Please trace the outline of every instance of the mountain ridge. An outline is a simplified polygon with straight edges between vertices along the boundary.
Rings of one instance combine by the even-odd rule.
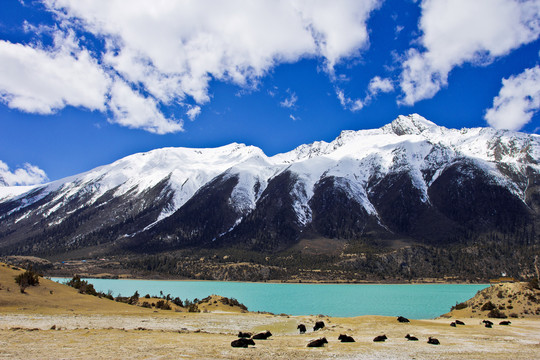
[[[453,130],[441,127],[417,114],[400,117],[379,129],[344,131],[330,143],[322,141],[300,146],[288,152],[269,157],[259,148],[236,143],[209,149],[166,148],[135,154],[77,175],[29,188],[0,188],[0,254],[53,254],[84,250],[87,254],[151,253],[190,248],[240,248],[245,250],[274,253],[293,248],[303,239],[344,239],[350,245],[400,242],[443,246],[497,233],[517,238],[529,233],[538,242],[534,228],[539,223],[540,197],[540,136],[485,128]]]

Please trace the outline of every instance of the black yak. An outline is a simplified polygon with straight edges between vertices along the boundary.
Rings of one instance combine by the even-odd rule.
[[[324,337],[319,339],[310,341],[307,345],[307,347],[323,347],[325,343],[328,343],[327,339]]]
[[[270,331],[266,331],[266,332],[255,334],[252,338],[252,339],[265,340],[271,336],[272,336],[271,332]]]
[[[435,338],[429,337],[427,343],[429,344],[438,345],[440,344],[439,340]]]
[[[459,320],[455,320],[456,325],[465,325],[465,323],[464,322]]]
[[[402,316],[400,316],[397,318],[398,322],[402,323],[406,323],[410,322],[409,319],[406,318]]]
[[[375,342],[383,342],[387,339],[386,335],[378,335],[380,336],[376,336],[373,340]]]
[[[456,322],[453,322],[451,323],[450,324],[451,327],[456,327]]]
[[[408,334],[404,337],[407,339],[409,340],[407,341],[418,341],[418,338],[410,335],[411,334]]]
[[[314,328],[313,326],[313,331],[316,331],[325,327],[325,325],[323,321],[317,321],[315,324]]]
[[[247,348],[249,344],[250,345],[255,345],[255,342],[251,339],[241,338],[231,342],[231,346],[234,347],[238,347]]]
[[[252,335],[252,333],[246,332],[245,333],[240,331],[238,334],[238,337],[241,338],[250,338]]]
[[[355,339],[354,341],[353,337],[343,334],[340,334],[338,338],[341,342],[355,342]]]
[[[299,324],[297,327],[297,329],[299,329],[300,334],[304,334],[306,332],[306,328],[304,324]]]
[[[502,321],[498,324],[501,325],[510,325],[511,323],[511,321]]]

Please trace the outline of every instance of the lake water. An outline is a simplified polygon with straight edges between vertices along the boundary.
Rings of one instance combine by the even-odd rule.
[[[164,295],[170,294],[173,298],[178,297],[183,300],[196,298],[201,299],[214,294],[236,299],[248,307],[249,311],[266,311],[278,314],[283,313],[294,315],[313,315],[322,314],[337,317],[347,317],[369,315],[403,316],[414,319],[422,319],[433,318],[450,311],[451,306],[470,298],[489,285],[436,284],[394,285],[366,284],[303,284],[255,283],[208,281],[170,281],[148,280],[98,279],[85,279],[94,285],[96,290],[106,292],[112,289],[113,295],[132,296],[136,290],[142,297],[146,294],[157,295],[162,291]],[[55,282],[64,282],[70,279],[63,278],[52,278]]]

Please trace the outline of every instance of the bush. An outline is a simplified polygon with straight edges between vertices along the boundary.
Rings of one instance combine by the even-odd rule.
[[[241,308],[242,309],[247,311],[247,307],[234,298],[230,298],[223,297],[222,299],[221,297],[221,302],[226,305],[233,306],[237,306]]]
[[[481,311],[495,310],[496,308],[496,306],[490,301],[488,301],[482,306]]]
[[[467,308],[469,306],[464,302],[460,303],[456,303],[456,305],[454,306],[452,306],[451,310],[459,310]]]
[[[493,309],[488,313],[488,317],[491,318],[500,318],[502,319],[507,318],[506,314],[498,309]]]
[[[89,283],[85,280],[82,280],[79,275],[75,275],[71,280],[65,284],[79,290],[79,293],[97,296],[98,294],[93,285]]]
[[[164,300],[158,300],[156,304],[156,308],[164,310],[171,310],[171,307],[169,303]]]
[[[20,287],[21,294],[22,293],[24,293],[26,288],[30,286],[35,286],[39,285],[39,275],[36,273],[30,268],[23,273],[18,275],[15,277],[15,281]]]
[[[150,304],[146,301],[144,301],[141,306],[145,308],[150,308],[152,307],[151,304]]]

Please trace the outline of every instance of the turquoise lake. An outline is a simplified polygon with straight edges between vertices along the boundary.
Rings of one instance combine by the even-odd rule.
[[[483,284],[417,284],[413,285],[349,284],[307,284],[253,283],[210,281],[174,281],[106,279],[85,279],[94,285],[96,290],[104,292],[112,290],[113,295],[132,296],[136,290],[142,297],[146,294],[157,295],[162,291],[164,295],[170,294],[173,298],[178,297],[183,300],[196,298],[201,299],[212,294],[235,298],[247,306],[249,311],[265,311],[278,314],[283,313],[294,315],[314,315],[321,314],[338,317],[349,317],[367,315],[403,316],[414,319],[423,319],[434,318],[449,311],[451,306],[475,296],[476,292],[490,286]],[[58,282],[64,282],[70,279],[52,278]]]

